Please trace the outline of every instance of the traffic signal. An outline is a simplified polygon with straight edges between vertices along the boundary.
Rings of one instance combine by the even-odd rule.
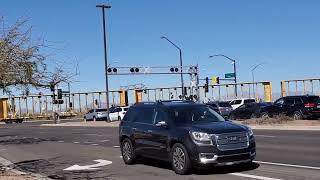
[[[175,73],[179,72],[179,68],[175,67],[171,67],[170,70],[170,72]]]
[[[218,77],[212,77],[212,83],[215,84],[220,84],[220,78]]]
[[[62,99],[62,89],[58,89],[57,92],[57,99]]]
[[[209,79],[207,76],[205,79],[205,84],[204,89],[205,87],[205,92],[208,93],[209,91],[209,87],[208,89],[209,83]]]

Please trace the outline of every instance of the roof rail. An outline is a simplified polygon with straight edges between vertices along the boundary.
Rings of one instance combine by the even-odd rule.
[[[190,100],[158,100],[157,102],[162,104],[167,103],[196,103],[194,101]]]

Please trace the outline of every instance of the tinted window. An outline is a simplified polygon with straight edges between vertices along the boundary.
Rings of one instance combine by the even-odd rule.
[[[254,103],[256,101],[253,99],[248,99],[243,101],[245,102],[243,103]]]
[[[293,104],[294,104],[294,99],[292,98],[286,98],[285,101],[285,103],[290,105]]]
[[[154,108],[136,108],[135,113],[136,111],[137,115],[134,119],[135,122],[143,123],[152,124],[153,122],[153,120]]]
[[[282,97],[281,99],[278,100],[273,104],[278,105],[283,105],[284,101]]]
[[[163,121],[167,122],[168,118],[167,113],[166,111],[162,109],[158,109],[155,113],[154,124],[158,124],[156,123]]]
[[[178,107],[171,109],[171,114],[174,120],[174,123],[177,124],[187,124],[194,123],[211,122],[215,122],[224,121],[223,117],[220,116],[220,115],[210,108],[206,106],[192,106],[190,107]]]
[[[227,102],[219,102],[219,106],[222,107],[231,107],[231,105]]]
[[[318,103],[319,101],[319,97],[317,96],[307,96],[309,97],[304,97],[304,101],[307,103]]]
[[[128,111],[128,108],[123,108],[124,111]]]
[[[242,102],[242,100],[235,100],[234,102],[235,106],[237,104],[241,104]]]
[[[218,106],[215,104],[207,104],[210,106],[214,108]]]
[[[107,112],[107,109],[96,109],[96,112]]]
[[[129,108],[123,119],[123,121],[132,121],[137,118],[138,114],[135,108]]]
[[[294,101],[295,99],[295,104],[302,104],[303,102],[301,98],[295,98]]]

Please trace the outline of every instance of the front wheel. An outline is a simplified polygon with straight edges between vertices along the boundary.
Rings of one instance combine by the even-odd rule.
[[[171,159],[172,167],[176,174],[184,175],[188,173],[191,169],[192,166],[191,163],[188,153],[186,149],[182,144],[178,143],[172,147],[171,154]]]
[[[130,140],[128,139],[126,139],[122,141],[121,148],[122,157],[124,162],[129,165],[134,163],[134,162],[136,158],[135,152],[132,144]]]

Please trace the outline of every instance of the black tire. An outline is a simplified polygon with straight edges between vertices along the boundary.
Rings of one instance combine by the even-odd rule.
[[[170,155],[171,159],[172,168],[176,174],[184,175],[188,174],[191,170],[192,166],[188,153],[186,149],[182,144],[178,143],[177,143],[173,145]]]
[[[97,120],[95,116],[93,117],[93,121],[96,121]]]
[[[119,115],[118,117],[118,121],[121,121],[121,117]]]
[[[250,119],[254,119],[258,117],[257,116],[254,112],[252,115],[251,113]]]
[[[135,151],[133,146],[131,142],[128,138],[127,138],[123,140],[121,144],[121,151],[123,160],[125,164],[129,165],[134,164],[136,157]]]
[[[270,117],[269,113],[265,112],[262,112],[261,114],[261,118],[264,119],[269,119]]]
[[[293,114],[293,119],[296,120],[303,120],[303,116],[302,115],[299,111],[295,111]]]

